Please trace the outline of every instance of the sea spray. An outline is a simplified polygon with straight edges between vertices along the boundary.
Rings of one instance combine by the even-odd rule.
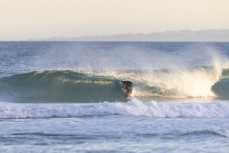
[[[198,68],[193,68],[177,70],[167,70],[145,71],[135,71],[131,70],[127,71],[120,71],[112,72],[112,75],[105,75],[109,72],[96,71],[90,72],[60,71],[54,70],[25,73],[15,75],[8,77],[0,78],[0,97],[2,101],[20,102],[27,103],[36,102],[34,103],[50,102],[54,103],[59,102],[83,103],[96,102],[98,103],[106,101],[113,102],[118,101],[127,102],[127,96],[121,86],[121,80],[128,80],[133,82],[133,93],[130,97],[145,101],[155,100],[164,101],[173,101],[185,99],[199,98],[203,101],[208,101],[211,97],[212,101],[218,98],[225,99],[229,98],[225,93],[229,90],[227,87],[229,84],[228,78],[223,78],[228,76],[228,74],[224,72],[229,70],[224,68],[223,71],[222,76],[216,73],[217,71],[211,67],[202,67]],[[220,92],[224,90],[224,93]]]
[[[120,152],[120,148],[125,152],[152,152],[152,150],[160,152],[210,152],[208,151],[228,153],[229,123],[229,99],[228,94],[229,88],[229,70],[226,66],[229,50],[229,43],[159,42],[0,42],[0,52],[1,56],[0,69],[0,152],[26,152],[30,151],[41,152]],[[184,97],[191,94],[178,89],[185,81],[185,77],[194,82],[185,85],[190,86],[195,83],[196,74],[199,81],[207,76],[207,80],[217,80],[217,74],[221,75],[216,83],[212,87],[215,97]],[[123,100],[114,100],[113,94],[118,92],[123,93],[119,88],[114,88],[121,80],[130,80],[134,82],[133,97],[128,99],[123,94]],[[219,57],[217,61],[215,55],[211,55],[208,51],[214,48]],[[102,98],[91,103],[94,97]],[[101,91],[111,91],[108,95]],[[173,81],[169,82],[170,77],[174,77]],[[80,96],[86,97],[83,102]],[[172,88],[167,88],[168,83]],[[212,62],[215,57],[216,63]],[[174,78],[179,75],[179,79]]]
[[[225,71],[225,65],[228,61],[224,53],[213,45],[206,43],[171,43],[164,45],[164,43],[95,43],[79,43],[68,42],[64,43],[47,43],[45,49],[39,48],[39,52],[34,56],[30,55],[30,58],[26,59],[26,64],[22,65],[19,72],[17,66],[10,68],[13,72],[10,72],[6,69],[5,77],[0,79],[0,99],[3,100],[21,102],[77,102],[127,101],[120,87],[120,81],[125,80],[132,81],[134,86],[132,97],[147,101],[154,100],[159,97],[160,100],[166,100],[194,98],[221,98],[225,96],[219,96],[219,91],[221,87],[215,89],[214,87],[221,83],[223,78],[222,69]],[[102,82],[107,79],[111,81],[113,85],[109,86],[108,84],[104,85]],[[98,90],[91,92],[93,88]],[[79,79],[77,75],[83,77]],[[82,81],[84,77],[87,81]],[[12,82],[14,79],[19,81]],[[89,77],[93,80],[87,80]],[[224,85],[223,90],[226,89]]]

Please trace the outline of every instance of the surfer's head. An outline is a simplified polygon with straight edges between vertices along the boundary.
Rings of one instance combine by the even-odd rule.
[[[132,87],[133,83],[130,81],[121,81],[123,86],[122,88],[126,90],[126,94],[128,94],[128,95],[132,93],[133,85]]]
[[[130,81],[121,81],[123,85],[124,90],[125,89],[129,89],[132,88],[132,84],[134,84]]]

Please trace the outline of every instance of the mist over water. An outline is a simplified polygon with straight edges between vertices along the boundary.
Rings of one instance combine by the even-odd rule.
[[[128,80],[133,82],[134,86],[132,97],[146,101],[155,100],[168,100],[194,98],[205,98],[206,100],[220,98],[225,99],[226,95],[222,90],[227,88],[219,89],[218,85],[227,75],[223,75],[223,71],[227,71],[228,65],[227,44],[215,43],[217,44],[205,43],[155,43],[101,42],[42,42],[30,43],[11,43],[5,46],[5,50],[12,48],[11,56],[9,52],[2,53],[11,57],[12,62],[6,60],[4,65],[9,65],[10,70],[2,68],[2,74],[8,77],[0,80],[4,85],[1,91],[2,97],[7,97],[6,100],[16,96],[23,101],[45,101],[60,102],[64,101],[77,102],[119,101],[125,99],[121,93],[121,86],[118,82],[122,80]],[[86,77],[90,81],[90,86],[96,88],[100,88],[102,92],[96,92],[87,88],[89,84],[82,80]],[[82,95],[89,98],[77,98],[76,90]],[[104,84],[107,80],[111,81],[110,85],[105,88]],[[107,92],[114,93],[116,98],[107,98],[112,95]],[[81,81],[81,85],[76,83]],[[218,88],[214,88],[215,84]],[[28,90],[33,92],[26,92]],[[101,84],[98,84],[99,80]]]
[[[43,152],[121,152],[153,152],[202,152],[228,152],[228,145],[229,129],[228,125],[229,109],[229,69],[228,65],[229,49],[229,43],[182,43],[176,42],[172,43],[146,42],[0,42],[0,138],[0,152]],[[133,92],[129,98],[123,89],[122,80],[133,81]]]
[[[171,69],[192,67],[199,66],[212,66],[216,60],[216,58],[220,58],[225,57],[223,52],[214,46],[210,44],[184,44],[180,45],[171,44],[171,48],[164,46],[160,43],[117,43],[113,42],[107,43],[99,43],[94,42],[90,43],[70,43],[56,44],[47,48],[44,50],[40,50],[41,53],[37,56],[33,57],[32,62],[36,66],[41,69],[58,69],[85,70],[127,70],[131,69],[144,70]],[[224,63],[220,63],[223,64],[226,62],[224,58]]]

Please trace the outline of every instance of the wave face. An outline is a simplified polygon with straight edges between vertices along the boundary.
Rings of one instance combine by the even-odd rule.
[[[0,80],[0,93],[2,101],[23,102],[102,102],[107,101],[112,102],[116,101],[123,102],[127,101],[126,96],[122,89],[120,81],[123,80],[128,80],[133,82],[133,90],[132,97],[145,101],[158,100],[171,100],[196,98],[207,99],[229,99],[228,93],[229,89],[229,68],[219,72],[212,68],[195,68],[175,70],[164,70],[144,71],[140,70],[106,71],[84,71],[78,72],[67,70],[62,71],[58,70],[36,71],[28,73],[19,74],[2,78]]]
[[[212,90],[217,96],[218,97],[222,99],[227,100],[229,99],[229,93],[228,95],[229,91],[229,69],[224,69],[220,78],[219,81],[216,82],[212,88]]]
[[[1,100],[7,100],[19,102],[73,102],[83,102],[116,101],[125,101],[125,95],[121,89],[121,85],[119,80],[103,77],[89,75],[81,73],[70,71],[44,71],[40,72],[36,71],[38,72],[33,72],[15,75],[14,76],[2,78],[0,81],[1,86],[0,91],[1,96],[3,99]]]

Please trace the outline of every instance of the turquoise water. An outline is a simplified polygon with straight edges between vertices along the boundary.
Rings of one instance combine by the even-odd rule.
[[[135,152],[228,152],[229,147],[228,143],[229,129],[228,119],[229,115],[228,76],[228,65],[229,43],[178,43],[122,42],[118,43],[106,42],[0,42],[0,128],[0,152]],[[133,82],[133,94],[128,99],[121,88],[120,80],[129,80]]]

